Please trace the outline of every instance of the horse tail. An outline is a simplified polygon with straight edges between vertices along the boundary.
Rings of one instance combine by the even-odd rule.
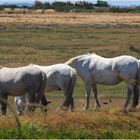
[[[138,105],[139,99],[139,89],[137,85],[134,85],[134,93],[132,106],[135,107]]]
[[[139,99],[139,93],[140,79],[140,62],[138,59],[138,68],[136,78],[136,84],[134,86],[134,94],[132,106],[134,107],[138,105]]]
[[[68,89],[68,93],[67,98],[69,102],[69,105],[71,105],[71,109],[75,108],[74,107],[74,100],[72,96],[73,96],[73,93],[76,81],[77,77],[76,71],[72,68],[71,67],[70,73],[70,77]]]
[[[47,82],[47,78],[45,73],[43,72],[41,72],[41,79],[40,83],[37,94],[35,102],[39,102],[42,98],[45,93]]]
[[[72,95],[73,93],[73,92],[75,85],[77,77],[77,75],[75,69],[72,68],[70,72],[70,80],[68,89],[71,93]]]
[[[139,87],[140,85],[140,60],[138,60],[138,69],[136,77],[136,83]]]

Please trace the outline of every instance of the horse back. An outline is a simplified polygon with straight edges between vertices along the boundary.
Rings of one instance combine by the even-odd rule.
[[[21,92],[21,95],[26,92],[31,91],[31,89],[36,90],[37,90],[38,86],[42,79],[42,71],[38,70],[40,69],[29,67],[22,67],[20,68],[4,68],[1,70],[0,71],[0,84],[1,92],[5,92],[15,96],[16,94],[20,94]]]

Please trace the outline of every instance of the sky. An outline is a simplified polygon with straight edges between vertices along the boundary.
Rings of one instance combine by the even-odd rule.
[[[105,1],[109,2],[108,3],[112,5],[123,6],[131,6],[140,5],[140,0],[103,0]],[[35,1],[33,0],[0,0],[0,4],[5,3],[14,3],[27,2],[32,3]],[[45,2],[45,1],[49,2],[58,1],[69,1],[73,2],[78,1],[88,1],[94,3],[96,3],[97,0],[41,0],[39,1]]]

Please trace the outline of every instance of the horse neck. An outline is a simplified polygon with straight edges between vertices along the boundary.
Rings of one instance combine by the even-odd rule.
[[[85,55],[84,55],[73,58],[65,63],[66,64],[70,66],[76,70],[79,75],[81,75],[83,72],[85,67],[83,67],[84,60],[85,62],[88,58],[85,57],[90,55],[91,54],[87,54]]]

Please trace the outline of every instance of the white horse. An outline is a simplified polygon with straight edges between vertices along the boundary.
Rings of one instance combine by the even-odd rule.
[[[29,102],[31,103],[38,102],[41,100],[44,94],[45,89],[47,81],[46,75],[39,69],[31,66],[27,66],[23,67],[13,68],[1,67],[0,70],[0,101],[2,114],[5,115],[6,113],[7,105],[6,101],[7,101],[8,96],[19,96],[28,93]]]
[[[75,69],[84,82],[85,86],[86,94],[86,100],[85,109],[86,111],[89,107],[89,102],[91,87],[94,93],[95,103],[95,107],[100,107],[100,104],[97,95],[97,84],[110,85],[114,85],[124,81],[128,84],[128,90],[127,97],[126,101],[124,105],[124,109],[126,109],[128,105],[128,103],[132,94],[134,95],[133,100],[132,107],[135,107],[138,103],[138,97],[139,93],[138,84],[140,80],[140,67],[136,58],[129,56],[126,55],[120,56],[113,58],[106,58],[99,56],[95,54],[85,54],[87,55],[83,55],[75,57],[66,62],[65,64],[69,65]]]
[[[57,64],[49,66],[43,66],[32,64],[30,64],[30,65],[38,68],[44,72],[46,74],[47,78],[46,92],[50,92],[56,90],[62,90],[64,93],[65,97],[66,97],[64,102],[63,105],[64,106],[68,108],[71,104],[71,109],[75,108],[74,107],[73,99],[72,96],[76,80],[76,71],[72,68],[69,66],[65,64]],[[26,101],[26,97],[25,95],[23,96],[15,97],[15,101],[17,106],[18,111],[23,112],[25,107],[24,105]]]

